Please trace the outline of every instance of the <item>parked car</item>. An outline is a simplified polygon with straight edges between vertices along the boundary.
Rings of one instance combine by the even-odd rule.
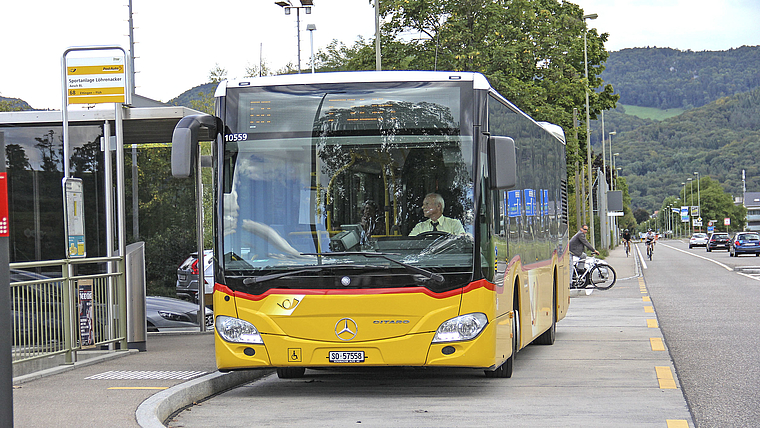
[[[711,234],[711,235],[706,246],[706,251],[709,252],[716,249],[724,249],[728,251],[730,244],[729,245],[730,238],[727,233],[719,232]]]
[[[199,273],[198,266],[198,257],[197,252],[190,254],[190,255],[178,268],[177,272],[176,293],[179,298],[187,300],[196,303],[198,302],[198,277]],[[204,268],[205,292],[208,297],[206,304],[210,304],[210,296],[213,291],[214,280],[213,277],[214,268],[213,263],[213,255],[211,250],[204,250]]]
[[[146,305],[147,331],[154,332],[185,330],[192,328],[198,328],[198,305],[182,300],[169,297],[155,296],[146,296]],[[205,326],[209,329],[213,327],[213,312],[210,308],[205,308]]]
[[[734,258],[740,254],[753,254],[756,256],[760,256],[760,234],[753,232],[738,232],[730,241],[729,255]]]
[[[694,233],[691,237],[689,243],[689,248],[698,247],[696,246],[706,247],[707,245],[708,238],[707,234],[703,233]]]

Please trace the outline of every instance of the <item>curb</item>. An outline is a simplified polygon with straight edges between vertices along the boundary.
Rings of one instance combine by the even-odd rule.
[[[261,370],[246,370],[223,373],[218,371],[190,381],[182,383],[153,395],[141,403],[135,414],[138,425],[144,428],[165,428],[164,422],[176,412],[196,402],[273,373],[273,369],[263,369]]]

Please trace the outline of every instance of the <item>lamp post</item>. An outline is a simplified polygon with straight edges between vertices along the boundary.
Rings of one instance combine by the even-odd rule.
[[[583,16],[584,30],[583,34],[584,40],[584,63],[586,83],[585,90],[586,124],[587,154],[588,171],[587,173],[589,192],[589,233],[590,241],[593,246],[594,240],[594,228],[593,205],[593,192],[591,151],[590,130],[589,85],[590,87],[588,72],[587,36],[587,30],[585,27],[586,20],[588,19],[592,20],[597,18],[598,14],[589,14]]]
[[[376,71],[381,71],[381,58],[380,35],[380,9],[379,0],[375,0],[374,4],[375,8],[375,47],[376,67]]]
[[[311,71],[312,75],[315,72],[314,57],[313,32],[317,29],[316,28],[315,24],[307,24],[306,28],[309,32],[310,36],[310,55]]]
[[[621,169],[620,168],[616,168],[616,159],[619,155],[619,153],[615,153],[613,154],[612,165],[612,190],[616,190],[614,185],[616,181],[616,171]]]
[[[685,189],[686,182],[682,182],[681,185],[683,185],[683,195],[681,207],[685,202],[686,198],[686,194]],[[679,220],[682,224],[682,218],[679,218]],[[684,229],[686,228],[681,228]],[[685,233],[685,230],[684,231]]]
[[[610,132],[609,133],[609,144],[610,156],[611,174],[611,188],[613,191],[612,186],[613,188],[612,183],[614,180],[614,168],[613,164],[614,164],[613,160],[612,139],[612,135],[616,135],[616,131],[612,131]]]
[[[691,198],[690,199],[690,203],[688,213],[689,211],[689,225],[691,233],[693,233],[693,221],[692,217],[693,197],[693,178],[690,177],[686,180],[689,182]]]
[[[301,6],[296,6],[289,0],[279,0],[274,3],[283,8],[286,15],[290,15],[292,9],[296,9],[297,27],[297,60],[298,64],[297,66],[299,75],[301,72],[301,59],[300,52],[301,54],[300,39],[300,9],[304,9],[306,14],[311,14],[311,8],[313,5],[313,0],[300,0]]]
[[[698,192],[698,217],[702,218],[701,217],[702,213],[701,211],[701,207],[700,188],[700,180],[698,171],[693,173],[697,176]],[[700,231],[702,230],[700,225]]]

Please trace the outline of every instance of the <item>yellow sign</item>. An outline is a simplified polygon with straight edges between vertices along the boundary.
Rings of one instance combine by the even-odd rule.
[[[67,104],[126,103],[126,71],[124,63],[124,57],[118,56],[101,58],[75,58],[67,59],[66,69],[67,99]]]

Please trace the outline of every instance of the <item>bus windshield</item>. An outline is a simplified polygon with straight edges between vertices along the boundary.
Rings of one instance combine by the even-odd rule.
[[[463,111],[457,84],[426,83],[367,90],[349,85],[295,88],[245,88],[228,90],[226,101],[222,190],[219,197],[222,213],[223,270],[229,287],[258,295],[271,288],[343,288],[423,286],[438,291],[462,287],[472,279],[474,242],[473,161],[474,151],[472,129],[461,129]],[[426,220],[422,209],[424,197],[433,192],[443,197],[443,216],[462,224],[456,231],[412,232],[415,225]]]

